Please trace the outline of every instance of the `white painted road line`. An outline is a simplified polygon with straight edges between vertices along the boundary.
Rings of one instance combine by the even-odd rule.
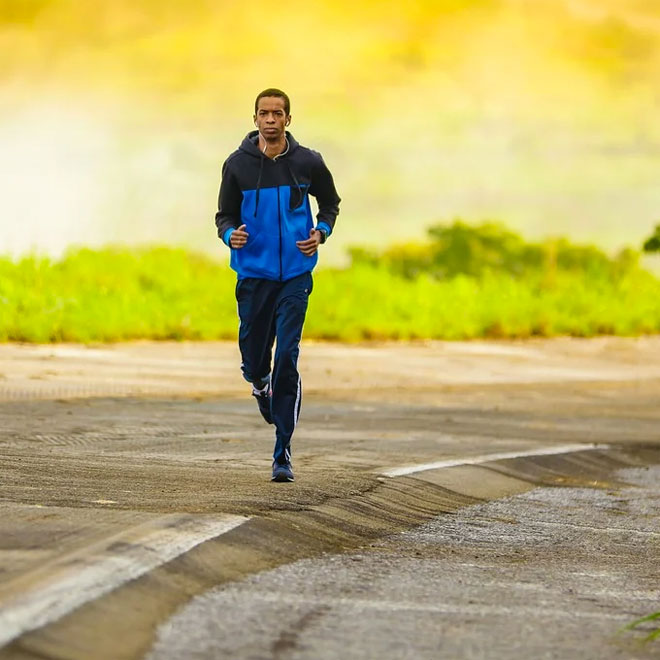
[[[404,476],[420,472],[437,469],[469,465],[476,465],[501,460],[527,457],[551,455],[600,449],[607,450],[611,446],[604,444],[585,443],[581,444],[559,445],[520,451],[493,453],[464,458],[447,460],[383,470],[381,474],[388,477]]]
[[[201,543],[225,533],[247,521],[247,517],[231,516],[197,516],[176,514],[160,517],[153,521],[122,531],[103,541],[58,558],[36,570],[2,585],[0,593],[0,647],[26,632],[53,622],[84,604],[100,597],[185,553]]]

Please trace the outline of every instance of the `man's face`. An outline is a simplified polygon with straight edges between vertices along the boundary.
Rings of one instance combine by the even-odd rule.
[[[265,139],[270,140],[275,140],[279,139],[284,135],[285,127],[288,123],[291,115],[287,115],[285,109],[285,100],[279,97],[261,97],[258,102],[257,111],[254,120],[258,129]]]

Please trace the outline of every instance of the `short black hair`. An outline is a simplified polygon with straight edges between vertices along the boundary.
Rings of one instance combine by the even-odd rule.
[[[279,89],[275,88],[267,88],[258,94],[255,101],[255,115],[258,110],[258,104],[260,99],[266,97],[278,97],[284,99],[284,104],[285,114],[288,115],[290,114],[290,100],[287,94],[283,91]]]

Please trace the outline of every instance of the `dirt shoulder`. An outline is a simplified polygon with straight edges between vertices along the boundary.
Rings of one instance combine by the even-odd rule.
[[[350,345],[329,343],[303,342],[300,365],[307,394],[354,400],[358,398],[400,401],[407,391],[421,392],[456,386],[590,382],[636,382],[660,379],[660,336],[635,338],[606,337],[591,339],[560,338],[551,340],[393,343]],[[226,396],[243,395],[247,388],[239,373],[240,356],[234,342],[132,342],[123,344],[86,346],[67,344],[43,345],[0,344],[0,400],[142,395],[189,396]]]

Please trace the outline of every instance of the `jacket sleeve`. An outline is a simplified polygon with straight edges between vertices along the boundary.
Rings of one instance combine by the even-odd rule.
[[[228,245],[230,236],[232,231],[240,226],[241,213],[242,193],[233,173],[228,165],[229,161],[225,161],[222,170],[222,179],[219,192],[218,201],[218,210],[215,216],[215,222],[217,229],[218,236]]]
[[[320,154],[316,153],[316,161],[312,173],[312,178],[309,191],[317,200],[319,210],[317,216],[317,229],[321,229],[325,230],[327,237],[332,233],[339,210],[339,204],[341,200],[336,190],[332,176],[329,170],[325,164]]]

